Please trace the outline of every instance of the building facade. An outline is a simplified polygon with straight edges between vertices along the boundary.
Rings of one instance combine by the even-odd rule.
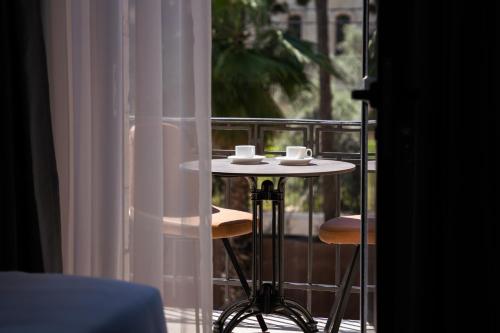
[[[303,1],[291,0],[282,1],[287,4],[289,11],[285,14],[278,14],[273,16],[273,24],[299,38],[316,43],[317,41],[317,26],[315,1],[311,0],[305,5],[299,4]],[[363,0],[324,0],[328,2],[329,42],[329,49],[332,54],[340,52],[339,44],[344,40],[344,27],[347,25],[356,25],[362,28],[363,18]],[[375,25],[375,16],[371,14],[370,30],[374,31]]]

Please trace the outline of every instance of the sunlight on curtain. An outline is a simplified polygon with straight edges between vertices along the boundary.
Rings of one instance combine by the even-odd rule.
[[[112,0],[108,1],[68,0],[44,0],[44,29],[47,48],[55,142],[61,191],[64,267],[66,273],[125,279],[154,286],[161,291],[166,309],[167,323],[170,332],[211,332],[212,291],[211,194],[210,160],[211,156],[210,107],[211,30],[210,1],[188,0]],[[183,170],[182,163],[199,159],[201,171],[197,172]]]
[[[129,72],[130,114],[134,116],[130,124],[131,195],[131,264],[130,273],[132,280],[157,286],[163,293],[166,305],[177,318],[166,318],[171,331],[197,326],[209,331],[211,327],[212,290],[211,281],[212,271],[210,226],[211,202],[211,179],[209,163],[211,147],[209,118],[210,110],[210,2],[178,0],[174,1],[137,1],[129,3],[129,53],[127,57],[132,65]],[[188,172],[182,168],[182,163],[191,160],[201,160],[203,167],[200,173]]]

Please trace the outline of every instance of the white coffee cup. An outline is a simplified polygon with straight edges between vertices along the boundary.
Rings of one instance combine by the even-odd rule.
[[[303,159],[306,157],[312,157],[312,150],[303,146],[287,146],[286,149],[286,156],[287,158],[296,159]]]
[[[255,156],[255,146],[253,145],[239,145],[235,146],[235,156],[243,158],[251,158]]]

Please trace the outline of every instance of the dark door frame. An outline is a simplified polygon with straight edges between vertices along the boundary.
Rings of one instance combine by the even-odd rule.
[[[476,4],[456,2],[444,3],[429,0],[385,1],[378,2],[378,68],[377,179],[377,296],[377,332],[494,332],[498,306],[498,275],[494,269],[498,264],[498,240],[499,168],[496,156],[500,151],[499,109],[497,99],[499,22],[496,2]]]

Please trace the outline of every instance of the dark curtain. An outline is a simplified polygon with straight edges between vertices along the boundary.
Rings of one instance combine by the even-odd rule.
[[[1,174],[2,206],[0,221],[0,270],[17,270],[31,272],[58,272],[62,271],[60,219],[58,187],[58,182],[50,116],[48,83],[45,52],[42,31],[40,3],[34,0],[0,1],[0,21],[2,85],[0,102],[2,106],[0,152],[4,172]]]
[[[377,171],[377,225],[378,331],[382,333],[461,332],[498,332],[499,236],[500,216],[498,206],[500,202],[499,162],[500,122],[498,97],[500,24],[498,3],[494,1],[475,4],[462,2],[442,2],[431,0],[379,0],[379,26],[378,83],[380,87],[377,134],[378,138]]]

